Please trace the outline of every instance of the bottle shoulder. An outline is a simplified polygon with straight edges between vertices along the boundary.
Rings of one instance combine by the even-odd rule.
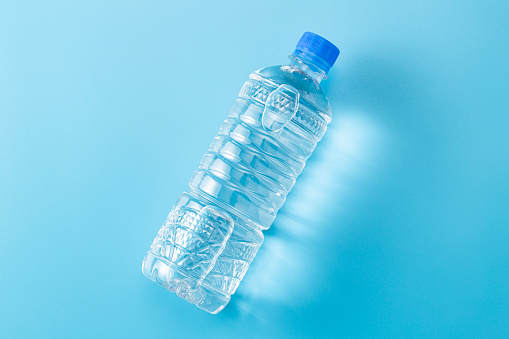
[[[285,84],[290,85],[299,91],[300,95],[300,102],[319,115],[328,123],[332,120],[331,112],[328,100],[322,87],[315,81],[299,70],[287,65],[277,65],[260,69],[250,74],[249,78],[260,81],[268,86],[277,88],[280,85]]]

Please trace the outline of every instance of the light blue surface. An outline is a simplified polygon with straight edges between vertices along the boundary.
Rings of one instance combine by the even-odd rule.
[[[440,1],[396,2],[363,1],[295,2],[284,1],[228,2],[90,2],[80,5],[59,1],[33,3],[1,2],[0,8],[0,337],[132,337],[205,338],[420,337],[509,337],[509,88],[507,4],[491,2]],[[338,45],[342,53],[330,74],[328,88],[334,119],[326,136],[302,175],[230,305],[219,316],[207,314],[146,279],[139,270],[143,256],[178,195],[182,192],[251,70],[285,62],[304,30],[318,33]]]

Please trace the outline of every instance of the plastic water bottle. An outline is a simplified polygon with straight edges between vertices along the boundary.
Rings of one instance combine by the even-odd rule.
[[[331,119],[331,113],[328,101],[320,84],[340,54],[338,48],[325,39],[313,33],[305,32],[290,58],[289,65],[269,67],[253,72],[242,88],[230,112],[190,181],[188,190],[181,194],[157,235],[143,261],[142,270],[146,276],[186,300],[211,313],[217,313],[225,307],[241,281],[264,239],[262,232],[270,227],[316,145],[322,138]]]

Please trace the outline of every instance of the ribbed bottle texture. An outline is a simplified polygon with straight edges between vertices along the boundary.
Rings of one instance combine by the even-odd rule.
[[[190,181],[190,189],[180,196],[154,241],[142,264],[144,274],[186,300],[211,313],[217,313],[226,306],[245,274],[263,241],[262,231],[270,227],[303,168],[306,161],[325,132],[328,121],[324,119],[316,105],[311,105],[307,100],[311,94],[255,71],[244,85],[227,118],[224,122]],[[288,75],[288,71],[281,67],[276,71]]]

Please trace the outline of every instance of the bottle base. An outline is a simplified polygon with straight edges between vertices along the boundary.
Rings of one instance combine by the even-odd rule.
[[[222,310],[227,305],[230,300],[230,296],[223,294],[205,284],[198,285],[197,289],[192,289],[186,281],[190,279],[168,261],[148,251],[143,261],[142,268],[143,274],[153,281],[159,284],[170,291],[175,293],[183,299],[212,314],[216,314]]]

